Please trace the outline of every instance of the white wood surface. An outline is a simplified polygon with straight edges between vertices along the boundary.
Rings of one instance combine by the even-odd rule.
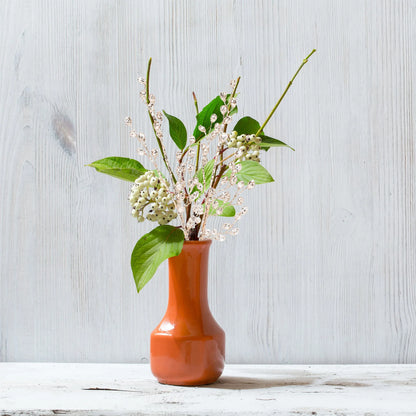
[[[184,119],[191,130],[195,116],[191,92],[195,89],[201,105],[228,86],[229,80],[241,74],[240,113],[263,120],[304,56],[315,46],[318,51],[302,72],[267,130],[269,134],[293,145],[297,150],[270,150],[263,160],[277,181],[249,194],[249,214],[242,223],[239,237],[213,245],[210,272],[210,300],[214,314],[227,333],[227,360],[239,363],[416,363],[416,179],[415,170],[416,0],[364,0],[243,0],[156,1],[134,0],[0,0],[0,361],[43,361],[148,362],[149,335],[163,315],[168,295],[165,265],[140,295],[136,294],[130,270],[130,253],[137,239],[149,228],[136,224],[130,214],[127,199],[129,185],[97,173],[83,165],[108,155],[135,156],[135,149],[122,120],[131,114],[139,128],[150,134],[147,117],[137,95],[136,74],[144,72],[149,55],[153,57],[152,87],[162,108]]]
[[[399,416],[416,414],[416,365],[309,366],[243,365],[227,365],[224,374],[216,384],[200,387],[181,387],[162,385],[156,382],[152,376],[148,365],[108,364],[78,364],[2,363],[0,367],[0,411],[8,415],[49,415],[60,414],[83,415],[244,415],[313,415],[362,416],[386,415]]]

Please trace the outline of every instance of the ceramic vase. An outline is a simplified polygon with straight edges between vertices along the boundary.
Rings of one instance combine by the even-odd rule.
[[[193,386],[213,383],[218,379],[224,369],[225,339],[225,333],[215,320],[209,308],[207,293],[209,249],[211,244],[210,240],[202,241],[185,241],[180,255],[169,259],[169,298],[166,312],[162,320],[152,333],[150,343],[150,361],[152,373],[160,383],[167,384]]]

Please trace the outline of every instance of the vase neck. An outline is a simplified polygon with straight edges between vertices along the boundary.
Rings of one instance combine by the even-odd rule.
[[[178,256],[169,259],[169,304],[168,308],[172,311],[176,310],[179,313],[194,313],[198,315],[200,311],[208,310],[207,286],[209,249],[212,241],[208,240],[206,241],[185,241],[182,251]]]

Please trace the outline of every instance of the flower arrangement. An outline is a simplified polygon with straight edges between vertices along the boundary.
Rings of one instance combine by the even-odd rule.
[[[158,111],[155,106],[155,96],[149,92],[151,57],[148,64],[146,79],[139,76],[138,81],[143,87],[140,97],[146,105],[156,142],[157,149],[143,133],[137,133],[129,116],[125,121],[130,130],[130,136],[138,141],[138,154],[147,158],[151,165],[150,169],[145,168],[138,160],[120,157],[108,157],[89,164],[98,171],[133,183],[129,197],[133,217],[140,223],[146,220],[158,223],[157,227],[139,239],[132,252],[131,265],[138,292],[151,279],[160,264],[168,258],[179,255],[185,240],[194,241],[208,239],[224,241],[227,235],[235,236],[239,233],[238,222],[247,212],[242,194],[256,185],[273,182],[273,178],[261,164],[260,153],[274,147],[291,147],[281,141],[266,135],[264,129],[291,86],[296,77],[313,53],[315,48],[302,62],[263,124],[248,116],[242,118],[227,132],[234,116],[237,112],[237,93],[240,77],[230,82],[231,92],[222,92],[200,110],[195,93],[193,97],[196,111],[196,125],[190,138],[182,121],[164,111]],[[178,148],[176,155],[176,166],[171,165],[164,142],[163,120],[167,118],[170,137]],[[219,228],[208,228],[209,217],[226,219]],[[173,220],[179,224],[172,225]]]

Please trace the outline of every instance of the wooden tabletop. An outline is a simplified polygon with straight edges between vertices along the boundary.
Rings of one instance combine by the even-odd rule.
[[[416,365],[227,365],[223,375],[217,383],[201,387],[179,387],[159,384],[152,376],[148,364],[75,364],[53,363],[0,363],[0,415],[54,415],[59,414],[82,415],[272,415],[361,415],[365,416],[394,415],[416,415]]]

